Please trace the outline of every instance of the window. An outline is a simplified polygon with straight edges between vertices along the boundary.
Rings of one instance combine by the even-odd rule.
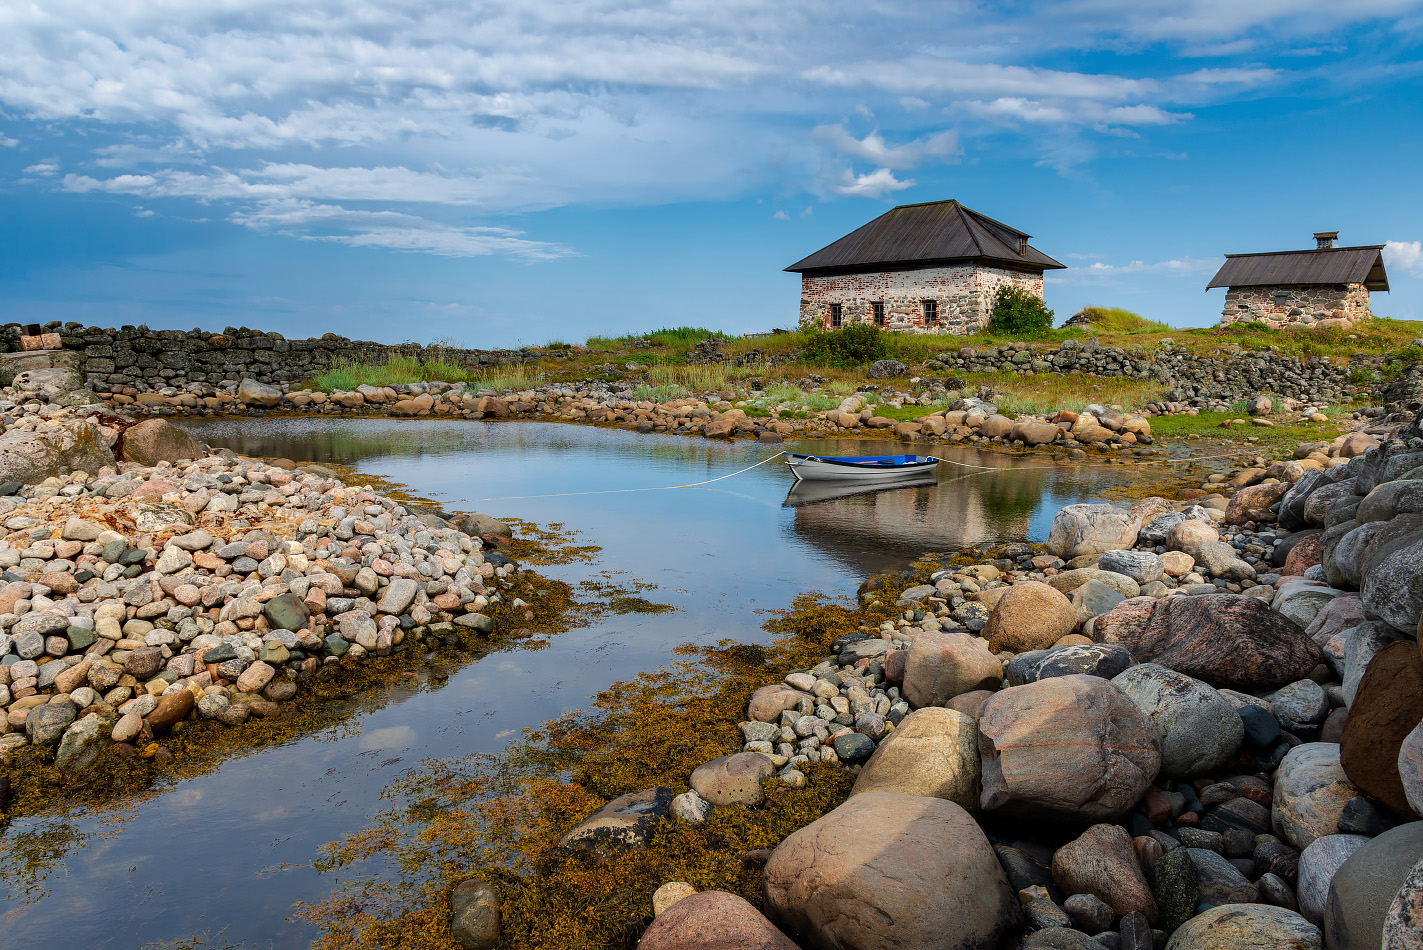
[[[936,326],[938,323],[937,300],[922,300],[923,314],[923,322],[925,326]]]
[[[833,328],[838,328],[842,326],[842,304],[838,303],[833,303],[829,305],[830,311],[830,326]]]
[[[873,323],[877,326],[881,327],[885,326],[884,301],[873,301],[871,304]]]

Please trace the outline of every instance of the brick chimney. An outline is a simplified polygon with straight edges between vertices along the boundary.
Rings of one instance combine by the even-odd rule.
[[[1332,249],[1338,236],[1338,231],[1332,232],[1315,232],[1313,235],[1316,241],[1316,249]]]

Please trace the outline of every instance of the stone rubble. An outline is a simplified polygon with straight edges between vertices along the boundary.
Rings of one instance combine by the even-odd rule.
[[[495,628],[491,613],[504,602],[516,565],[458,527],[364,488],[349,486],[318,466],[299,469],[223,454],[193,458],[162,458],[149,465],[114,459],[121,423],[94,406],[57,407],[0,390],[1,445],[44,447],[60,434],[85,444],[85,455],[36,453],[27,478],[0,483],[0,758],[30,744],[54,751],[54,765],[67,772],[83,771],[114,745],[146,757],[167,756],[162,737],[193,715],[231,725],[274,714],[326,666],[386,655],[466,630],[485,635]],[[193,442],[179,430],[127,437],[122,445],[190,453]],[[142,426],[174,427],[157,420]]]

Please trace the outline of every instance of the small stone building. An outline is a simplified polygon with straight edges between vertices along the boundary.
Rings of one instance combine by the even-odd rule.
[[[998,288],[1011,283],[1042,297],[1044,270],[1066,267],[1028,244],[1030,235],[971,210],[952,200],[899,206],[785,270],[802,274],[800,327],[830,329],[854,323],[872,323],[895,331],[968,335],[987,326]]]
[[[1259,322],[1274,328],[1301,325],[1350,329],[1356,319],[1370,317],[1370,291],[1389,291],[1382,255],[1383,246],[1334,247],[1338,232],[1317,232],[1315,249],[1226,255],[1226,262],[1205,289],[1225,287],[1227,291],[1220,324]]]

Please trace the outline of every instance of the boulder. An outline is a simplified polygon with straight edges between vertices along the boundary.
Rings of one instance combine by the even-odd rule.
[[[1402,632],[1411,633],[1417,630],[1423,615],[1423,534],[1414,534],[1411,541],[1406,537],[1383,541],[1389,530],[1385,529],[1374,536],[1375,543],[1382,541],[1384,550],[1373,553],[1360,592],[1367,611]]]
[[[1098,569],[1125,575],[1140,585],[1158,580],[1163,576],[1164,570],[1161,557],[1152,552],[1129,550],[1110,550],[1102,554],[1098,560]]]
[[[483,881],[471,879],[456,884],[451,890],[451,935],[463,950],[494,950],[500,941],[501,923],[501,908],[499,896],[492,887]]]
[[[643,934],[637,945],[640,950],[797,950],[796,946],[752,905],[743,898],[723,891],[705,891],[682,897],[661,912]]]
[[[1120,819],[1138,802],[1160,769],[1160,757],[1155,728],[1124,693],[1100,677],[1069,674],[1000,691],[984,702],[979,711],[979,750],[982,761],[982,808],[1012,815],[1090,823]]]
[[[1324,547],[1322,561],[1331,584],[1344,584],[1357,590],[1363,580],[1360,572],[1363,555],[1368,549],[1373,538],[1387,526],[1387,522],[1373,522],[1364,524],[1354,524],[1345,531],[1333,545]]]
[[[1210,520],[1184,519],[1175,524],[1167,531],[1165,545],[1168,549],[1182,552],[1194,558],[1204,545],[1216,543],[1220,540],[1219,532]]]
[[[762,783],[776,775],[776,768],[769,756],[756,752],[743,752],[714,759],[694,769],[690,777],[689,785],[701,798],[718,807],[736,804],[755,806],[765,801]]]
[[[1096,580],[1091,580],[1073,590],[1070,596],[1070,600],[1078,616],[1079,621],[1084,623],[1111,610],[1127,598],[1121,593]]]
[[[1423,723],[1419,723],[1405,738],[1401,744],[1396,764],[1405,795],[1410,807],[1415,813],[1423,815]]]
[[[1147,663],[1131,667],[1110,681],[1128,696],[1155,726],[1160,743],[1162,772],[1170,777],[1185,778],[1208,775],[1223,767],[1234,757],[1242,742],[1245,727],[1233,703],[1206,683],[1154,663]]]
[[[1401,640],[1401,635],[1388,624],[1370,620],[1340,635],[1345,639],[1344,664],[1341,688],[1346,704],[1352,704],[1356,697],[1358,688],[1367,669],[1376,655],[1391,644]]]
[[[980,771],[976,723],[972,717],[951,709],[928,707],[910,712],[878,747],[862,768],[850,794],[857,795],[873,792],[888,792],[946,799],[973,811],[979,807]]]
[[[781,711],[796,709],[802,701],[813,702],[814,698],[809,694],[784,685],[776,684],[757,688],[748,704],[748,718],[753,721],[778,723]]]
[[[1322,651],[1296,624],[1275,612],[1257,598],[1230,594],[1209,594],[1189,597],[1141,598],[1130,599],[1094,621],[1094,640],[1124,646],[1138,661],[1156,663],[1216,686],[1249,691],[1279,686],[1304,678],[1322,661]]]
[[[98,715],[89,715],[66,727],[55,756],[54,766],[62,772],[77,772],[87,768],[96,762],[100,754],[108,744],[112,723]]]
[[[1319,930],[1300,915],[1287,909],[1259,904],[1232,904],[1212,908],[1189,920],[1172,934],[1165,950],[1324,950],[1324,940]]]
[[[1291,486],[1283,483],[1257,485],[1241,489],[1231,499],[1226,508],[1224,520],[1229,524],[1242,525],[1248,522],[1273,523],[1277,518],[1270,508],[1282,499]]]
[[[1336,743],[1304,743],[1291,749],[1281,762],[1275,777],[1271,822],[1275,834],[1301,852],[1317,838],[1337,833],[1339,819],[1347,803],[1360,793],[1347,778],[1339,761],[1339,747]]]
[[[1322,563],[1322,535],[1312,534],[1292,546],[1280,571],[1281,576],[1302,576],[1311,567]]]
[[[1340,738],[1340,763],[1347,777],[1358,788],[1406,818],[1415,819],[1419,816],[1411,806],[1399,770],[1399,758],[1405,739],[1423,720],[1423,661],[1417,643],[1401,640],[1386,647],[1374,656],[1360,682]]]
[[[992,610],[983,634],[993,652],[1009,651],[1016,653],[1047,648],[1075,630],[1078,622],[1077,612],[1066,596],[1044,583],[1026,580],[1010,587]]]
[[[1332,599],[1322,607],[1305,630],[1307,636],[1317,644],[1324,646],[1336,635],[1365,621],[1362,601],[1355,595],[1345,595]]]
[[[981,689],[997,689],[1002,679],[1002,666],[998,659],[981,646],[977,639],[960,632],[926,631],[916,636],[907,653],[902,694],[912,708],[942,706],[957,695]]]
[[[1048,552],[1067,561],[1082,555],[1097,554],[1116,549],[1131,549],[1143,524],[1140,516],[1130,510],[1106,504],[1076,504],[1063,507],[1053,519],[1047,542]]]
[[[1140,585],[1127,576],[1094,568],[1080,568],[1062,572],[1048,579],[1048,585],[1065,594],[1070,594],[1089,583],[1095,581],[1127,598],[1140,596]]]
[[[1413,867],[1391,903],[1383,925],[1381,950],[1423,950],[1423,861]]]
[[[893,378],[907,375],[909,371],[908,365],[900,361],[891,359],[876,360],[870,367],[868,371],[869,378]]]
[[[1296,892],[1300,913],[1317,926],[1325,926],[1330,884],[1339,867],[1356,851],[1371,839],[1365,836],[1352,834],[1333,834],[1317,838],[1301,853],[1298,863]]]
[[[1068,645],[1020,654],[1008,662],[1006,670],[1009,686],[1019,686],[1040,680],[1069,675],[1082,674],[1110,679],[1133,665],[1134,660],[1125,649],[1117,645],[1092,643]]]
[[[31,743],[37,746],[51,746],[60,742],[66,731],[77,717],[78,709],[72,702],[51,702],[31,709],[24,722],[26,735]]]
[[[0,435],[0,482],[17,481],[27,485],[40,483],[45,479],[80,471],[93,475],[102,467],[115,465],[115,458],[100,428],[82,420],[44,427],[33,431],[13,429]]]
[[[1029,421],[1017,421],[1013,423],[1009,436],[1013,440],[1021,441],[1025,444],[1031,446],[1050,444],[1056,441],[1062,433],[1062,429],[1056,425],[1028,420]]]
[[[1104,902],[1121,918],[1134,912],[1143,914],[1150,922],[1157,922],[1157,906],[1128,832],[1118,824],[1098,824],[1087,829],[1081,836],[1057,850],[1052,859],[1052,877],[1057,886],[1067,895],[1090,894]]]
[[[1001,865],[979,826],[963,808],[947,800],[882,792],[855,795],[830,812],[784,839],[769,858],[763,874],[764,909],[767,916],[810,947],[840,947],[864,950],[978,950],[997,947],[1019,928],[1022,913]]]
[[[1221,854],[1204,848],[1189,847],[1185,849],[1195,869],[1198,892],[1197,912],[1228,904],[1253,903],[1258,900],[1258,890],[1240,870]]]
[[[1325,926],[1326,941],[1331,950],[1376,950],[1382,946],[1385,919],[1395,898],[1414,868],[1423,858],[1423,822],[1411,822],[1393,828],[1372,839],[1355,851],[1335,872],[1330,887]]]
[[[656,823],[669,815],[672,798],[671,790],[662,786],[654,786],[639,792],[626,794],[612,800],[584,819],[559,839],[559,846],[566,850],[602,850],[608,847],[616,849],[642,846],[646,844]]]
[[[1235,547],[1223,541],[1201,543],[1191,553],[1198,568],[1215,577],[1230,580],[1256,580],[1257,574],[1254,567],[1239,557]]]
[[[124,460],[138,463],[147,466],[153,466],[163,461],[174,463],[185,460],[195,460],[206,456],[205,450],[186,430],[163,419],[148,419],[126,429],[122,432],[121,449]]]
[[[245,378],[239,383],[236,393],[238,401],[247,405],[268,408],[275,407],[281,402],[283,394],[277,387],[271,386],[250,378]]]
[[[1308,628],[1321,610],[1332,600],[1342,595],[1346,592],[1301,578],[1288,580],[1280,583],[1271,602],[1272,609],[1291,620],[1302,628]]]
[[[33,368],[19,371],[15,375],[12,382],[13,387],[20,392],[32,393],[47,401],[56,401],[71,393],[79,393],[85,403],[94,401],[92,393],[84,391],[85,382],[83,374],[78,368],[72,365],[62,365]]]

